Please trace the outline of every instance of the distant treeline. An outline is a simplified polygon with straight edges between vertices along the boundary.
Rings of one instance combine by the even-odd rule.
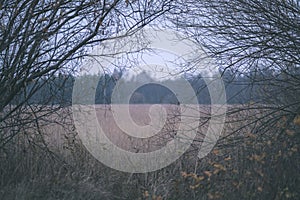
[[[72,93],[75,77],[71,75],[60,75],[62,74],[49,78],[43,78],[28,85],[26,91],[22,92],[14,101],[16,103],[27,98],[29,104],[58,105],[68,106],[72,104]],[[241,104],[259,101],[261,95],[259,91],[259,85],[254,83],[251,75],[247,76],[237,76],[237,74],[231,73],[226,73],[222,76],[225,86],[227,99],[227,103],[232,104]],[[130,98],[130,103],[135,104],[179,104],[176,94],[172,93],[169,89],[159,84],[146,84],[136,90]],[[115,71],[113,74],[95,75],[87,74],[76,78],[85,83],[83,86],[87,88],[81,88],[83,92],[89,87],[96,87],[90,84],[93,80],[98,82],[95,95],[95,104],[111,104],[111,96],[117,82],[122,76],[122,72]],[[194,76],[190,75],[185,77],[194,88],[199,104],[211,104],[210,97],[205,81],[200,75]],[[148,82],[152,78],[145,73],[142,73],[125,82],[124,84],[132,84],[137,81],[148,80]],[[176,80],[166,80],[161,82],[163,85],[166,81],[169,84],[176,84]],[[37,91],[28,97],[28,94],[31,94],[33,89]]]

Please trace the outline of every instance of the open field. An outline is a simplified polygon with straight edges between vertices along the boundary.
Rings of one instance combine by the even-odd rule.
[[[203,105],[200,109],[199,127],[197,129],[198,134],[188,151],[172,164],[160,170],[143,174],[135,174],[119,172],[104,165],[93,157],[82,143],[70,114],[71,108],[64,108],[47,116],[47,120],[40,119],[39,127],[34,125],[26,132],[21,132],[6,146],[0,150],[0,199],[299,199],[299,194],[299,148],[299,139],[297,129],[275,133],[282,125],[275,126],[266,133],[260,135],[255,132],[264,122],[260,117],[270,113],[266,110],[251,109],[243,110],[243,105],[229,106],[224,131],[214,149],[205,157],[197,160],[197,154],[207,130],[211,107]],[[140,139],[132,137],[122,131],[113,119],[113,111],[109,105],[96,105],[97,120],[110,140],[117,146],[130,152],[143,153],[155,151],[174,139],[180,122],[178,105],[163,105],[167,112],[167,122],[157,134],[149,138]],[[146,125],[150,123],[149,109],[151,105],[130,105],[130,113],[133,120],[140,125]]]

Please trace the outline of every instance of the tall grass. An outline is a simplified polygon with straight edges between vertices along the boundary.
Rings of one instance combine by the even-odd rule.
[[[299,192],[300,181],[299,176],[300,167],[299,144],[299,127],[285,128],[281,125],[269,129],[267,134],[263,137],[255,132],[257,124],[262,122],[253,123],[249,116],[254,116],[252,112],[237,112],[228,118],[225,131],[216,146],[208,156],[202,159],[197,159],[197,152],[207,126],[205,122],[209,115],[209,107],[203,107],[201,120],[203,126],[198,129],[199,134],[189,150],[175,162],[166,168],[153,172],[142,174],[134,174],[119,172],[104,165],[91,156],[79,139],[70,114],[67,109],[53,114],[48,120],[41,120],[39,130],[31,129],[20,133],[8,144],[0,150],[0,199],[157,199],[294,199],[300,199]],[[171,139],[177,120],[170,115],[164,129],[157,136],[147,140],[135,140],[121,132],[111,119],[112,116],[108,107],[97,107],[98,120],[105,125],[110,139],[119,146],[129,151],[149,152],[159,148]],[[148,107],[144,105],[134,107],[133,114],[138,123],[147,123],[148,117],[144,114]],[[262,115],[258,110],[256,115]],[[233,107],[228,111],[233,111]]]

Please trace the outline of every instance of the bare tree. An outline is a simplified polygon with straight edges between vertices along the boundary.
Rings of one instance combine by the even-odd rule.
[[[54,83],[57,77],[75,74],[89,49],[96,45],[101,45],[103,41],[114,39],[118,33],[118,37],[126,37],[150,23],[172,8],[173,0],[163,1],[113,0],[4,0],[0,2],[0,145],[0,152],[1,162],[0,171],[1,187],[0,196],[6,199],[8,198],[2,188],[15,182],[30,179],[38,176],[43,177],[48,176],[52,178],[59,176],[63,179],[71,179],[82,172],[75,167],[82,167],[81,159],[89,157],[78,141],[74,141],[76,135],[69,110],[69,108],[62,108],[61,105],[50,106],[38,104],[33,104],[29,101],[49,82]],[[99,192],[96,198],[108,199],[107,193],[103,192],[102,188],[93,184]],[[76,154],[72,163],[68,162],[62,154],[67,153]],[[90,199],[90,195],[78,196],[74,193],[71,198],[78,198]],[[49,98],[56,97],[55,91],[49,91]],[[60,143],[57,149],[49,147],[56,142]],[[43,179],[43,183],[52,184],[53,180]],[[115,198],[116,194],[112,190],[110,199]],[[47,135],[51,134],[52,141],[47,140]],[[55,138],[60,133],[69,133]],[[56,151],[64,148],[64,153]],[[45,99],[47,103],[52,99]],[[59,87],[65,86],[63,82]],[[63,198],[57,196],[53,198]],[[85,192],[86,188],[82,187]]]
[[[225,0],[217,1],[195,1],[191,1],[178,3],[177,9],[171,10],[179,16],[172,20],[176,27],[184,31],[204,46],[209,55],[215,58],[224,75],[227,71],[249,78],[249,82],[245,83],[250,87],[255,95],[256,107],[269,110],[269,112],[265,112],[264,116],[277,116],[275,120],[268,120],[270,128],[285,115],[290,123],[300,114],[300,100],[299,102],[300,89],[299,85],[300,81],[300,31],[300,3],[296,0],[277,0],[273,1],[249,0],[241,0],[229,1]]]
[[[0,3],[1,10],[0,15],[0,112],[1,131],[0,144],[1,147],[19,131],[17,129],[14,134],[5,135],[3,130],[7,127],[22,126],[33,121],[35,116],[25,117],[21,117],[19,113],[24,112],[24,105],[34,107],[28,104],[28,100],[46,83],[41,84],[40,80],[45,80],[50,81],[52,77],[62,74],[73,74],[77,69],[88,48],[107,40],[114,38],[116,33],[124,31],[124,37],[131,32],[140,28],[151,22],[169,9],[171,5],[172,1],[142,1],[108,0],[98,1],[91,0],[87,1],[76,1],[66,0],[58,1],[54,0],[30,1],[15,1],[5,0]],[[40,106],[30,110],[36,112],[43,110]],[[43,111],[50,112],[54,112],[53,108],[48,107]],[[22,98],[16,100],[21,94]]]
[[[261,179],[267,191],[271,191],[268,198],[280,199],[285,198],[284,188],[289,188],[289,192],[293,194],[295,199],[300,194],[294,186],[299,184],[299,176],[295,175],[299,169],[295,163],[299,163],[299,152],[288,153],[292,147],[299,146],[299,138],[300,92],[300,13],[300,2],[296,0],[213,0],[193,1],[178,1],[178,8],[171,11],[178,17],[171,15],[170,19],[175,27],[181,30],[201,44],[209,55],[215,59],[225,77],[227,72],[234,74],[237,77],[247,77],[249,81],[244,83],[255,98],[246,105],[229,106],[227,116],[227,126],[231,133],[223,137],[219,142],[218,148],[238,149],[242,152],[239,167],[244,173],[249,169],[258,167],[249,162],[244,162],[248,155],[255,155],[255,159],[249,160],[257,162],[257,158],[264,160],[263,170],[267,171],[267,177]],[[236,82],[233,75],[232,83]],[[261,158],[256,155],[263,155]],[[243,179],[242,175],[239,180]]]

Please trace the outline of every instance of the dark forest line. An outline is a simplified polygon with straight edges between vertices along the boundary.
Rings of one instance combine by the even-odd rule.
[[[72,104],[72,93],[75,80],[75,76],[71,75],[60,74],[50,78],[42,78],[28,85],[25,91],[21,92],[13,101],[12,104],[17,104],[25,99],[30,99],[26,102],[30,104],[53,105],[59,105],[68,106]],[[274,76],[273,72],[266,73],[261,71],[260,77],[258,74],[238,75],[235,73],[226,72],[222,77],[225,87],[228,105],[229,104],[264,103],[268,103],[262,101],[266,87],[270,87],[269,91],[272,92],[272,85],[262,85],[258,79],[261,77],[265,80],[268,75],[271,77]],[[174,80],[166,80],[159,82],[162,84],[146,84],[136,90],[130,98],[130,104],[179,104],[177,97],[172,91],[161,85],[165,84],[167,82],[170,84],[176,84],[176,79]],[[81,88],[83,92],[89,87],[93,87],[92,82],[98,82],[95,95],[95,104],[110,104],[112,93],[118,80],[122,77],[122,71],[115,70],[113,74],[95,75],[87,74],[77,77],[78,80],[84,82],[84,88]],[[199,104],[210,104],[211,102],[209,92],[205,82],[201,75],[193,76],[190,75],[185,77],[189,82],[193,88],[197,97]],[[152,79],[146,73],[142,73],[125,82],[125,84],[134,84],[137,80]],[[27,94],[32,94],[32,88],[40,88],[31,96],[29,98]]]

